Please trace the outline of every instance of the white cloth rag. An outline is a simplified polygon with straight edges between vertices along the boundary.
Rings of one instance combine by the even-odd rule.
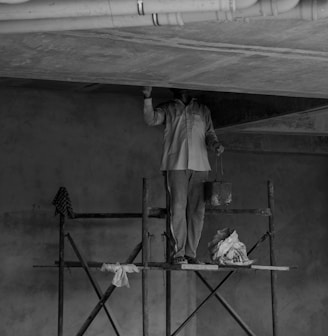
[[[117,287],[121,287],[125,286],[129,288],[130,287],[127,275],[127,273],[135,273],[133,272],[139,273],[139,270],[136,265],[133,264],[121,265],[119,263],[113,264],[108,264],[104,263],[100,269],[103,272],[107,271],[115,273],[114,278],[113,276],[112,284],[116,286]]]

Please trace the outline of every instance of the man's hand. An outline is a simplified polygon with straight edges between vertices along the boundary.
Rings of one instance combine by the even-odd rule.
[[[219,156],[224,152],[224,148],[221,144],[215,148],[215,152],[217,156]]]
[[[152,97],[151,96],[152,88],[151,86],[144,86],[142,91],[145,99],[148,98]]]

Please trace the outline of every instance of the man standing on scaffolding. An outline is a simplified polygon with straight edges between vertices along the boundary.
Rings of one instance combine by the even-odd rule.
[[[174,96],[173,100],[163,103],[153,108],[151,95],[153,87],[143,87],[144,99],[144,120],[149,126],[164,125],[163,154],[162,152],[161,170],[165,173],[167,190],[169,194],[171,215],[171,231],[174,242],[174,253],[172,263],[177,264],[202,264],[196,257],[196,252],[202,231],[205,211],[204,189],[203,184],[207,180],[210,169],[207,151],[207,147],[213,150],[219,157],[225,149],[219,142],[214,130],[209,109],[190,96],[189,91],[184,89],[172,89]]]

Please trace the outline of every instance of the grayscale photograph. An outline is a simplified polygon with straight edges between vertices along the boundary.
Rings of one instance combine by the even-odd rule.
[[[328,336],[328,0],[0,0],[0,248],[1,252],[0,289],[0,336]]]

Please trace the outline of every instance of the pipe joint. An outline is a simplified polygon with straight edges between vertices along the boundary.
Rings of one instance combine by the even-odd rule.
[[[157,13],[153,13],[152,16],[152,21],[154,26],[160,26],[159,20],[158,19],[158,15]]]
[[[236,0],[218,0],[218,9],[222,11],[235,12],[236,10]]]
[[[317,0],[312,0],[312,20],[316,21],[318,18],[318,7]]]
[[[137,9],[138,15],[145,15],[144,9],[144,5],[143,0],[137,0]]]
[[[271,5],[272,15],[274,16],[278,16],[279,13],[278,4],[277,0],[271,0]]]
[[[228,0],[229,2],[229,11],[234,12],[236,11],[236,0]]]

